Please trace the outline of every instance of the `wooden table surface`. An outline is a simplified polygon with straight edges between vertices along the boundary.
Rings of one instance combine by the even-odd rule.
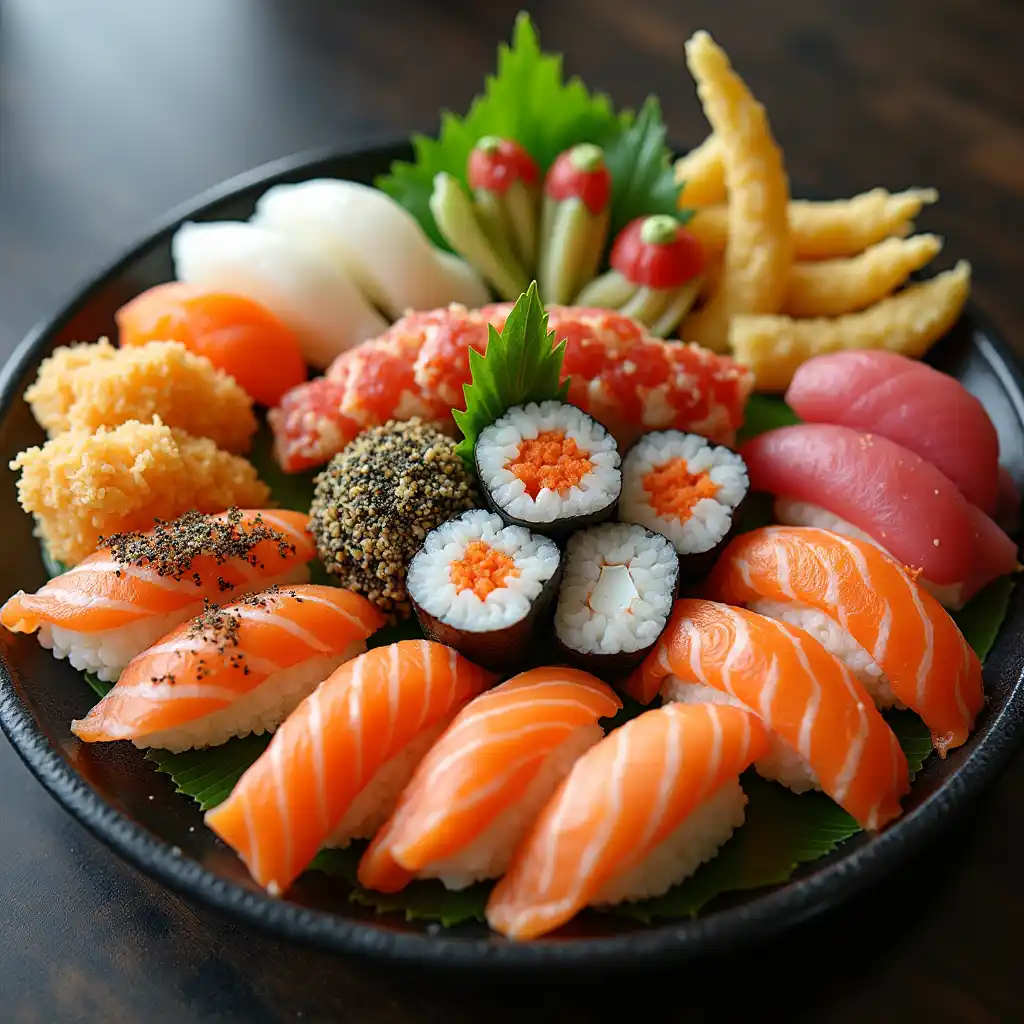
[[[356,1022],[513,1021],[525,1015],[569,1022],[609,1019],[658,997],[675,1007],[663,1020],[996,1021],[1024,1020],[1017,959],[1024,878],[1018,865],[1024,833],[1024,759],[1019,757],[982,805],[916,862],[856,904],[765,948],[640,982],[593,981],[589,989],[524,987],[498,990],[451,979],[426,978],[285,947],[178,899],[125,865],[63,813],[0,740],[0,1019],[26,1022],[85,1021],[343,1020]],[[169,208],[221,180],[269,160],[313,146],[355,147],[434,127],[440,106],[463,110],[479,87],[521,4],[510,0],[346,3],[257,0],[7,0],[0,10],[0,354],[4,359],[27,330]],[[672,136],[687,144],[706,131],[680,54],[683,39],[701,25],[716,34],[769,112],[793,180],[827,195],[846,195],[875,186],[936,185],[943,198],[920,225],[946,237],[945,265],[966,256],[976,268],[976,297],[1024,352],[1024,62],[1024,6],[1016,0],[935,0],[927,5],[876,0],[736,0],[727,4],[710,0],[536,0],[532,8],[546,48],[565,51],[567,68],[624,105],[637,106],[649,91],[660,95]]]

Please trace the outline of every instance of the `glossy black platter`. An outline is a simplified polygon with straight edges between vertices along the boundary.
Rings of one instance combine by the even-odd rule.
[[[348,902],[343,883],[315,874],[306,875],[285,899],[271,899],[255,886],[236,857],[205,828],[197,808],[127,744],[84,746],[69,731],[70,721],[86,712],[93,696],[75,669],[55,660],[30,637],[0,636],[0,727],[44,788],[84,825],[135,866],[179,892],[278,936],[336,951],[425,966],[507,974],[628,969],[732,950],[764,939],[849,899],[937,836],[988,785],[1016,751],[1024,729],[1024,589],[1018,588],[1005,624],[984,669],[989,703],[970,742],[943,761],[931,758],[915,783],[903,817],[878,836],[858,835],[829,856],[802,868],[790,882],[772,889],[716,900],[699,919],[662,922],[648,928],[611,915],[586,914],[551,938],[518,946],[490,934],[482,925],[442,930],[395,915],[381,917]],[[30,520],[17,506],[14,475],[5,466],[17,452],[44,439],[21,397],[43,358],[57,345],[114,334],[113,312],[148,286],[173,278],[169,239],[182,220],[247,218],[260,194],[271,184],[327,175],[369,182],[408,148],[396,146],[354,153],[307,154],[264,167],[233,180],[176,211],[117,262],[79,290],[61,311],[31,332],[0,375],[0,456],[5,467],[0,488],[0,598],[18,589],[33,590],[47,578]],[[999,431],[1003,462],[1020,488],[1024,483],[1024,377],[994,327],[971,309],[931,354],[930,362],[961,380],[983,401]]]

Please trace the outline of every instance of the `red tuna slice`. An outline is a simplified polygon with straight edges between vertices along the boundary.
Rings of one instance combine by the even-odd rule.
[[[829,423],[863,430],[897,443],[932,463],[962,491],[965,497],[988,514],[995,514],[999,489],[999,444],[996,430],[980,401],[955,379],[913,359],[883,351],[851,351],[817,357],[806,362],[797,371],[784,399],[805,423]]]
[[[919,570],[926,581],[944,590],[943,603],[955,606],[964,602],[991,580],[1015,570],[1016,546],[992,520],[968,501],[943,473],[918,455],[886,438],[835,425],[802,424],[769,431],[751,440],[739,450],[748,467],[752,489],[816,505],[860,529],[911,570]]]

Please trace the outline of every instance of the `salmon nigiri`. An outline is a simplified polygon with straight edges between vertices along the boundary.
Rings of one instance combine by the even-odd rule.
[[[711,704],[693,705],[669,704],[643,714],[615,730],[580,757],[514,853],[509,870],[491,894],[485,914],[494,930],[516,940],[532,939],[559,927],[588,905],[607,905],[659,895],[694,873],[702,863],[711,860],[744,820],[747,799],[737,777],[769,748],[767,734],[758,719],[745,710]]]
[[[997,432],[981,402],[956,379],[912,358],[881,350],[862,350],[831,353],[810,359],[798,368],[784,398],[802,420],[809,423],[829,423],[862,430],[891,440],[927,460],[952,481],[969,501],[991,516],[995,512],[999,488],[999,442]]]
[[[108,538],[104,546],[68,571],[49,581],[34,594],[15,593],[0,610],[0,623],[13,632],[38,632],[39,642],[60,658],[68,658],[76,669],[93,671],[102,681],[115,681],[126,664],[167,632],[202,611],[205,599],[217,601],[276,586],[308,581],[307,562],[315,557],[315,545],[307,529],[308,515],[289,510],[231,510],[213,516],[191,511],[146,533],[124,533]]]
[[[209,607],[202,615],[177,628],[129,663],[115,686],[83,719],[72,722],[72,732],[85,742],[130,740],[140,747],[155,747],[175,751],[220,744],[232,737],[273,730],[303,698],[343,662],[364,651],[367,638],[385,623],[382,614],[364,597],[336,587],[309,584],[251,594],[231,605]]]
[[[984,703],[980,661],[947,612],[896,563],[872,544],[824,530],[796,527],[765,527],[737,537],[723,553],[710,580],[709,595],[730,604],[739,604],[807,630],[846,663],[880,706],[904,705],[919,714],[931,731],[939,755],[965,742]]]
[[[755,765],[761,775],[778,781],[797,792],[820,788],[855,819],[863,829],[878,829],[900,814],[900,799],[909,789],[909,768],[899,742],[864,689],[847,667],[810,635],[790,625],[744,610],[706,600],[678,600],[671,621],[654,650],[628,682],[628,692],[646,704],[660,691],[666,699],[687,702],[714,701],[740,704],[759,716],[772,735],[772,749]]]
[[[403,791],[392,816],[375,837],[359,865],[359,881],[364,887],[395,892],[415,877],[438,878],[452,890],[503,874],[515,845],[577,758],[604,737],[597,720],[615,714],[622,704],[609,687],[592,675],[576,669],[559,667],[528,670],[474,699],[459,713],[419,765],[408,786]]]
[[[255,880],[273,895],[281,894],[304,871],[322,846],[345,846],[354,838],[370,838],[386,820],[421,758],[460,709],[495,680],[493,676],[443,645],[425,640],[408,640],[371,650],[340,668],[303,701],[277,732],[266,750],[241,778],[226,801],[205,815],[208,826],[237,852]]]
[[[747,442],[740,451],[748,466],[752,489],[776,495],[776,519],[787,524],[819,526],[873,541],[905,565],[921,572],[921,580],[946,607],[959,608],[982,587],[998,577],[1015,571],[1017,546],[981,509],[970,503],[944,473],[912,451],[881,436],[864,434],[846,427],[821,424],[802,424],[774,429]]]

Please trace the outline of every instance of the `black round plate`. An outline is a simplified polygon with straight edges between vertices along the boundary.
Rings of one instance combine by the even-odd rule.
[[[409,963],[502,972],[629,968],[736,948],[821,913],[876,880],[922,846],[987,786],[1015,751],[1024,728],[1024,593],[1020,588],[985,671],[988,706],[969,742],[942,762],[933,757],[915,783],[903,817],[875,838],[860,834],[827,857],[803,868],[791,881],[776,888],[717,901],[699,918],[643,927],[609,915],[585,914],[552,938],[515,945],[472,925],[442,931],[395,915],[379,917],[348,902],[343,883],[314,874],[303,877],[286,899],[271,899],[252,883],[239,860],[204,827],[198,810],[128,744],[83,745],[70,734],[69,722],[85,713],[92,698],[80,675],[65,662],[55,661],[32,637],[4,635],[0,641],[0,726],[39,781],[74,816],[123,857],[177,891],[277,935],[331,949]],[[369,182],[409,149],[396,146],[349,154],[308,154],[264,167],[230,182],[177,211],[135,248],[82,289],[54,318],[38,327],[23,343],[0,376],[0,457],[4,462],[44,438],[21,397],[43,358],[57,345],[114,334],[114,310],[147,287],[173,278],[169,241],[182,220],[248,218],[258,197],[271,184],[326,175]],[[1020,487],[1024,479],[1024,378],[992,326],[971,311],[935,349],[930,361],[963,381],[984,403],[999,430],[1003,461]],[[0,563],[4,568],[4,592],[36,589],[47,578],[30,520],[17,505],[13,474],[7,473],[0,494]]]

